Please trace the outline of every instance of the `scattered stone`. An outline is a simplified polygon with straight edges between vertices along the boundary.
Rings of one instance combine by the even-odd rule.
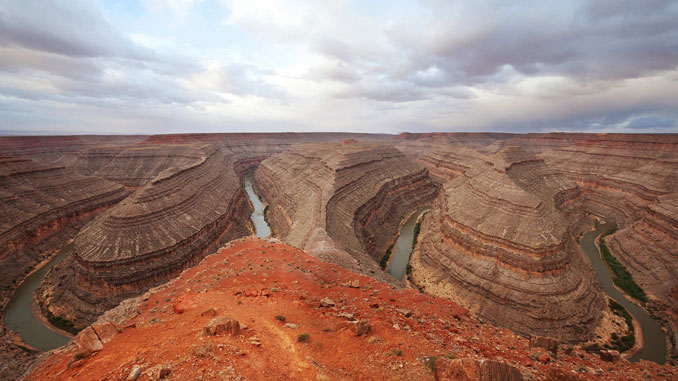
[[[547,350],[556,355],[558,351],[559,341],[555,339],[549,337],[535,336],[531,336],[529,342],[530,348],[542,348]]]
[[[609,362],[617,362],[621,360],[620,354],[618,351],[614,350],[603,350],[600,352],[600,356],[601,360]]]
[[[563,369],[555,368],[550,368],[547,373],[547,381],[580,381],[584,379],[577,374],[572,371],[567,371]]]
[[[132,381],[136,380],[141,374],[141,366],[137,365],[135,365],[129,375],[127,379],[127,380]]]
[[[549,355],[546,353],[542,353],[538,355],[537,360],[542,363],[545,364],[549,363],[551,359]]]
[[[239,322],[231,318],[227,317],[219,317],[211,320],[208,325],[204,327],[204,332],[208,335],[217,335],[222,332],[226,332],[232,336],[237,336],[240,332],[240,326]]]
[[[298,328],[296,324],[292,323],[286,323],[285,326],[287,328],[293,329],[297,329]]]
[[[354,280],[350,282],[349,283],[349,287],[354,288],[359,288],[360,286],[359,280]]]
[[[213,317],[217,315],[217,311],[213,308],[211,308],[207,310],[202,312],[200,315],[201,316],[213,316]]]
[[[342,312],[337,314],[334,316],[345,318],[348,320],[352,321],[355,320],[354,314],[352,313],[351,313]]]
[[[399,308],[395,310],[406,317],[410,317],[412,316],[412,312],[410,310],[403,308]]]
[[[320,306],[323,307],[327,308],[330,307],[335,306],[335,304],[333,300],[327,297],[324,297],[320,302]]]

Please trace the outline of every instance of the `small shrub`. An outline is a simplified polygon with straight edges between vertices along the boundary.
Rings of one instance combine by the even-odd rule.
[[[399,357],[403,355],[403,354],[402,350],[398,349],[393,349],[391,353],[394,355]]]
[[[275,318],[276,319],[282,322],[283,323],[287,322],[286,321],[286,317],[282,315],[276,315]]]
[[[427,357],[424,357],[424,363],[431,371],[435,371],[435,364],[438,358],[438,356],[431,356]]]
[[[303,334],[298,335],[297,340],[297,342],[304,343],[309,342],[310,340],[310,334],[306,333],[301,333]]]

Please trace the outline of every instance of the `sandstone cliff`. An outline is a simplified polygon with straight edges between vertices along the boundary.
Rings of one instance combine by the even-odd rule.
[[[205,146],[200,161],[162,173],[122,202],[89,224],[76,236],[73,256],[56,267],[48,274],[39,291],[39,300],[43,309],[74,323],[76,327],[83,327],[90,323],[100,314],[125,298],[137,294],[174,276],[186,268],[194,265],[224,242],[250,234],[249,214],[250,206],[234,169],[233,158],[211,147]]]
[[[339,143],[305,144],[296,145],[281,154],[262,162],[255,174],[255,186],[265,202],[269,204],[267,218],[274,233],[288,243],[301,248],[324,260],[342,265],[353,270],[377,274],[381,273],[376,263],[395,239],[400,222],[410,213],[433,198],[437,190],[430,178],[426,169],[409,160],[398,150],[387,146],[356,142],[352,140]]]
[[[580,192],[575,184],[534,156],[519,148],[508,148],[489,158],[493,164],[476,165],[445,184],[422,228],[424,233],[412,260],[412,280],[426,292],[439,296],[452,298],[488,320],[522,333],[556,337],[570,341],[587,340],[600,322],[604,301],[589,265],[584,260],[573,231],[577,213],[570,205]]]
[[[85,220],[122,200],[128,193],[122,186],[98,178],[81,176],[61,167],[47,166],[26,158],[0,156],[0,265],[2,272],[0,279],[0,309],[4,307],[16,285],[37,262],[44,259],[52,252],[59,249],[70,237],[64,232],[79,228]]]

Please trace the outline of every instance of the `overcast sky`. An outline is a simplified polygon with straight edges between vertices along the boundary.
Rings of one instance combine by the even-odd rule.
[[[678,133],[678,1],[648,0],[551,1],[469,0],[373,1],[173,0],[0,0],[0,131],[7,133],[151,133],[261,131],[353,131],[357,132],[482,131],[531,132],[554,131],[661,132]]]

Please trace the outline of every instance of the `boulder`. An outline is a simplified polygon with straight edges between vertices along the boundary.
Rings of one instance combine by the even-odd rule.
[[[471,358],[456,359],[438,358],[435,364],[435,374],[436,380],[457,381],[523,381],[522,373],[515,367],[507,363],[500,361],[483,359],[479,360]]]
[[[326,308],[334,306],[335,304],[333,300],[327,297],[324,297],[320,302],[320,306]]]
[[[238,321],[234,319],[227,317],[220,317],[212,319],[203,329],[207,335],[217,335],[223,332],[230,334],[232,336],[237,336],[240,332],[240,325]]]
[[[530,348],[542,348],[547,350],[554,354],[557,354],[559,344],[558,340],[549,337],[535,336],[531,336],[529,342]]]
[[[617,362],[621,360],[621,357],[619,352],[615,350],[604,350],[600,352],[600,356],[601,360],[609,362]]]
[[[104,322],[106,323],[92,325],[92,327],[98,337],[103,344],[105,344],[112,340],[120,331],[113,323],[109,322]]]
[[[371,325],[369,320],[362,320],[357,323],[356,324],[356,336],[359,336],[364,335],[370,332],[371,330]]]
[[[103,344],[92,327],[87,327],[77,335],[76,340],[76,345],[78,349],[78,352],[94,352],[99,351],[103,349]]]

